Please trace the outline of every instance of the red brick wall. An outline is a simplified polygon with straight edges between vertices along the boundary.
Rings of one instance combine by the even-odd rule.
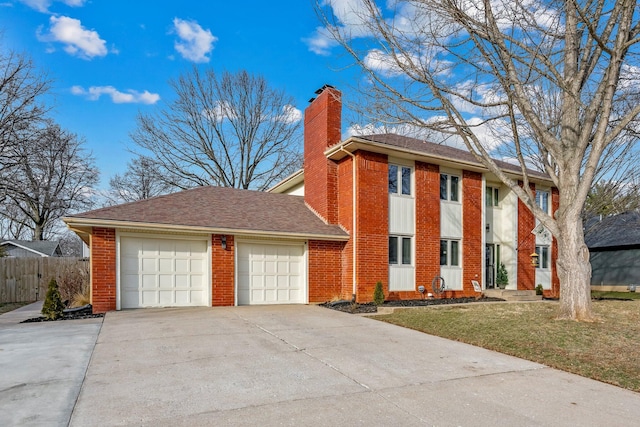
[[[342,266],[340,261],[345,244],[344,242],[309,240],[308,245],[308,269],[309,303],[325,302],[334,299],[341,299],[350,298],[350,294],[346,295],[343,291],[342,280]]]
[[[518,220],[517,273],[517,289],[522,290],[531,290],[535,289],[535,266],[532,265],[530,255],[535,252],[535,237],[531,232],[535,226],[535,218],[533,214],[518,197],[518,206],[517,210]],[[531,184],[530,186],[535,195],[535,185]]]
[[[463,171],[462,178],[462,201],[463,235],[462,242],[463,290],[460,295],[476,295],[471,281],[476,280],[481,283],[482,281],[482,268],[484,261],[483,257],[482,236],[484,229],[482,221],[482,211],[484,204],[482,196],[482,174],[475,172]]]
[[[234,235],[226,235],[226,250],[222,248],[221,241],[222,235],[217,235],[213,234],[212,239],[212,306],[233,306],[235,302],[234,282],[235,278],[234,272],[235,270],[234,258],[235,248]]]
[[[388,261],[388,238],[389,234],[388,217],[388,161],[386,155],[357,151],[356,155],[357,205],[356,213],[357,223],[357,302],[372,302],[376,282],[381,281],[384,289],[388,289],[388,278],[389,274]]]
[[[116,309],[116,244],[115,229],[94,227],[92,232],[91,241],[91,301],[94,313],[101,313]]]
[[[553,237],[551,248],[551,267],[552,271],[551,278],[552,289],[549,291],[545,291],[545,295],[551,297],[555,298],[559,298],[560,292],[560,285],[556,266],[558,255],[558,248],[557,241],[555,237]],[[557,188],[551,188],[551,195],[552,217],[558,209],[559,207],[559,192]]]
[[[349,156],[340,161],[338,168],[338,222],[352,237],[353,219],[353,159]],[[350,239],[343,247],[342,253],[336,261],[341,263],[341,274],[344,299],[351,299],[353,292],[353,239]]]
[[[341,138],[341,93],[333,88],[327,88],[305,109],[304,130],[304,160],[305,200],[309,206],[330,223],[335,224],[338,219],[337,186],[337,167],[336,163],[327,159],[324,152],[327,148],[340,142]]]

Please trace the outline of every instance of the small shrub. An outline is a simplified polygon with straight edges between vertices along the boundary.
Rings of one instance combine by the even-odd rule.
[[[496,284],[497,284],[499,288],[504,289],[508,284],[508,274],[504,263],[500,263],[497,270],[496,279]]]
[[[49,283],[48,288],[41,312],[44,317],[50,320],[55,320],[61,318],[63,315],[64,306],[56,280],[52,278]]]
[[[374,304],[378,306],[383,304],[384,302],[384,294],[383,290],[382,283],[381,281],[378,281],[375,286],[375,288],[373,298]]]
[[[543,295],[543,288],[542,284],[539,284],[535,287],[536,295]]]

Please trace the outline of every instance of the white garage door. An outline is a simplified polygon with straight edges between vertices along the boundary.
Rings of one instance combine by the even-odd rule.
[[[306,287],[304,261],[304,244],[238,243],[238,305],[261,304],[274,304],[305,303]]]
[[[121,308],[177,306],[209,306],[207,285],[208,281],[207,240],[187,240],[121,236],[120,241],[121,263],[120,264],[121,280],[120,284]]]

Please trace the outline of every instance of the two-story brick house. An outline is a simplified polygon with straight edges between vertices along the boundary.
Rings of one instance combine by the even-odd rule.
[[[105,208],[65,218],[67,225],[91,243],[92,297],[95,311],[152,306],[269,304],[274,303],[316,303],[338,298],[354,298],[360,302],[371,301],[376,282],[382,281],[387,299],[420,299],[419,285],[429,290],[435,276],[444,279],[447,297],[476,295],[472,280],[487,288],[494,287],[498,265],[503,262],[508,272],[510,289],[531,289],[541,283],[548,293],[557,294],[559,284],[555,272],[556,242],[538,226],[530,211],[467,151],[391,134],[341,138],[341,93],[325,85],[305,111],[304,132],[304,168],[266,193],[225,188],[205,187],[118,206]],[[558,206],[558,192],[542,173],[529,173],[540,206],[550,211]],[[499,162],[505,172],[518,180],[519,167]],[[532,264],[532,253],[538,254],[538,266]]]

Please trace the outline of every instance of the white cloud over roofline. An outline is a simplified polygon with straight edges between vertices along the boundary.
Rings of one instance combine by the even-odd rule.
[[[103,95],[109,96],[113,103],[119,104],[126,103],[154,104],[160,100],[160,96],[157,94],[151,93],[147,91],[140,92],[130,89],[122,92],[111,86],[92,86],[86,89],[80,86],[73,86],[71,89],[71,93],[78,96],[82,96],[89,100],[94,101],[98,100]]]
[[[209,29],[204,29],[195,21],[184,20],[176,17],[173,21],[174,26],[173,30],[179,39],[175,41],[174,46],[176,50],[184,58],[190,61],[198,63],[205,63],[211,61],[208,55],[212,52],[214,43],[219,39],[213,35]]]

